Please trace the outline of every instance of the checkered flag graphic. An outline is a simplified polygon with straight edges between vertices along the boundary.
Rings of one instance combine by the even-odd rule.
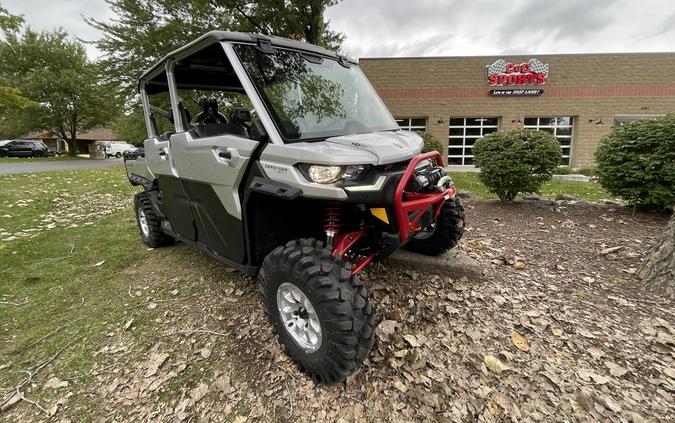
[[[539,60],[534,58],[529,60],[529,63],[531,71],[535,73],[542,74],[548,76],[549,72],[549,66],[548,64],[544,64]]]
[[[506,72],[506,63],[504,60],[500,59],[496,60],[493,64],[486,66],[486,68],[487,76],[498,75]]]

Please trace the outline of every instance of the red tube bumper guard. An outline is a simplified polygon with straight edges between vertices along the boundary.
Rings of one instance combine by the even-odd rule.
[[[423,160],[435,159],[437,166],[444,167],[443,158],[439,152],[433,151],[413,157],[408,165],[397,186],[394,205],[399,228],[399,235],[401,243],[405,242],[408,238],[423,229],[417,224],[429,207],[433,207],[434,218],[437,217],[445,200],[455,196],[457,189],[453,186],[444,191],[423,194],[406,192],[405,188],[413,175],[416,167]],[[368,228],[362,228],[357,231],[344,234],[336,234],[334,242],[333,256],[344,255],[366,232]],[[353,257],[353,265],[352,274],[357,274],[374,259],[374,255]]]

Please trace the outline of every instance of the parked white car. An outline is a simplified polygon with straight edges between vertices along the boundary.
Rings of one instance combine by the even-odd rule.
[[[105,146],[105,154],[109,157],[113,156],[117,158],[123,157],[122,156],[125,151],[135,151],[138,149],[135,146],[127,143],[112,143]]]

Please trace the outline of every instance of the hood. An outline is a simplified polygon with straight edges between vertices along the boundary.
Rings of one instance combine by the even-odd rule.
[[[393,163],[406,160],[421,152],[423,144],[422,138],[414,132],[398,130],[400,131],[388,131],[360,134],[356,134],[327,138],[325,142],[368,152],[377,158],[377,165]]]

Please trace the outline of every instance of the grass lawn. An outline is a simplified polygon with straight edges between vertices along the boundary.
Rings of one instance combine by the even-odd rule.
[[[540,195],[550,198],[554,198],[559,194],[565,194],[593,202],[599,202],[605,199],[611,198],[610,194],[603,189],[598,183],[592,182],[564,181],[558,180],[552,180],[543,185]],[[489,192],[487,188],[480,182],[478,172],[450,172],[449,174],[456,184],[459,191],[465,191],[482,198],[498,198],[495,194]]]
[[[62,155],[61,156],[32,158],[33,157],[0,157],[0,165],[6,163],[21,163],[37,161],[56,161],[79,160],[89,160],[88,158],[76,156]]]
[[[144,297],[133,299],[127,294],[131,284],[126,271],[156,253],[139,242],[132,206],[132,198],[136,189],[129,184],[121,168],[0,176],[0,211],[0,367],[0,400],[5,399],[8,392],[26,376],[21,370],[34,368],[68,345],[58,356],[59,376],[86,381],[94,364],[102,360],[95,356],[106,334],[123,319],[127,309],[145,301]],[[23,392],[44,405],[53,401],[51,390],[32,390],[26,386]],[[48,378],[49,370],[34,379],[41,387]],[[138,318],[136,324],[142,327],[144,318]],[[82,395],[77,401],[92,401]],[[93,403],[86,406],[90,410],[97,405]],[[165,269],[171,270],[171,262]]]

